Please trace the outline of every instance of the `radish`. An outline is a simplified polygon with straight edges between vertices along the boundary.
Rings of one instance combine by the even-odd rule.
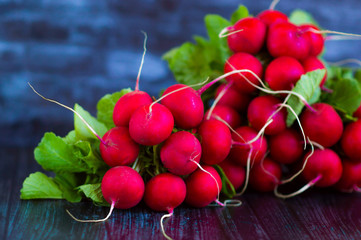
[[[233,186],[235,190],[241,187],[243,184],[245,180],[245,169],[241,166],[237,165],[227,158],[218,165],[222,168],[222,169],[229,180]]]
[[[317,57],[312,56],[310,57],[309,57],[302,62],[303,68],[304,66],[305,73],[310,72],[314,70],[321,69],[325,69],[326,71],[325,75],[322,80],[320,84],[321,87],[323,87],[326,81],[327,77],[327,70],[325,66]]]
[[[359,106],[357,110],[353,113],[353,116],[359,119],[361,119],[361,106]]]
[[[242,112],[246,110],[251,100],[251,96],[246,94],[241,93],[235,89],[236,88],[232,85],[225,93],[220,99],[218,102],[218,105],[223,105],[228,106],[234,109],[239,112]],[[217,88],[216,92],[215,97],[216,99],[227,84],[222,84]]]
[[[258,14],[257,17],[267,26],[269,26],[273,24],[273,23],[285,21],[286,22],[288,22],[288,16],[285,14],[279,11],[275,10],[267,9]]]
[[[274,59],[267,67],[265,73],[265,80],[269,85],[272,90],[291,90],[293,87],[305,72],[303,67],[299,61],[292,57],[287,56],[283,56]]]
[[[162,142],[168,138],[172,132],[174,125],[174,120],[171,112],[164,106],[158,103],[153,103],[137,109],[131,117],[129,124],[129,131],[130,135],[134,141],[140,144],[148,146],[156,145]]]
[[[277,111],[278,105],[282,103],[279,99],[273,96],[269,95],[263,95],[265,96],[260,96],[253,99],[249,105],[247,115],[248,120],[251,126],[258,131],[262,129],[267,122],[271,119],[273,119],[272,123],[267,126],[265,130],[265,134],[272,135],[277,134],[283,131],[286,127],[286,123],[287,113],[286,109],[282,108],[281,110]]]
[[[100,151],[102,158],[106,164],[112,167],[118,166],[122,166],[132,164],[137,158],[139,154],[139,145],[135,142],[134,142],[130,136],[128,128],[124,127],[115,127],[106,132],[102,139],[104,143],[99,146]]]
[[[198,129],[198,133],[201,139],[202,153],[201,162],[211,165],[220,163],[227,157],[231,149],[232,141],[231,133],[229,129],[223,122],[217,120],[211,119],[213,120],[206,120],[202,122]]]
[[[309,56],[318,56],[322,51],[324,47],[324,42],[325,40],[321,33],[319,28],[312,24],[303,24],[299,26],[300,30],[304,33],[302,35],[307,39],[310,45],[309,52]]]
[[[295,162],[301,158],[303,154],[303,148],[302,137],[296,130],[292,129],[286,129],[278,134],[270,137],[269,146],[270,144],[270,155],[272,159],[280,163],[285,164],[290,164]]]
[[[219,105],[215,105],[214,108],[209,109],[205,114],[206,119],[216,119],[217,116],[222,119],[226,122],[232,127],[230,128],[236,128],[240,126],[242,122],[241,116],[239,115],[237,111],[227,106]]]
[[[271,25],[269,28],[267,39],[267,47],[270,54],[274,57],[287,56],[292,57],[298,60],[302,60],[306,59],[309,55],[310,49],[310,43],[308,38],[304,34],[304,30],[297,26],[292,23],[288,22],[280,21],[282,22],[277,22]]]
[[[216,170],[212,167],[207,165],[202,168],[208,172],[204,172],[202,169],[198,169],[185,179],[187,192],[185,202],[191,206],[200,208],[208,205],[212,202],[217,200],[220,193],[220,189],[222,188],[222,182],[220,177]]]
[[[341,191],[347,192],[351,192],[355,191],[360,192],[361,190],[361,162],[355,162],[351,161],[348,159],[343,159],[342,161],[343,171],[341,179],[339,180],[335,186],[335,187]]]
[[[280,164],[266,157],[263,161],[258,164],[254,165],[250,173],[250,185],[256,190],[262,192],[269,192],[274,190],[276,186],[280,183],[281,175],[282,175],[281,166]]]
[[[255,87],[248,83],[246,79],[250,80],[254,84],[258,86],[260,83],[257,78],[262,78],[263,74],[263,68],[261,62],[257,58],[252,55],[248,53],[239,52],[232,55],[226,62],[224,68],[224,72],[227,73],[231,72],[235,70],[242,70],[247,69],[255,73],[256,77],[250,73],[246,72],[237,74],[232,74],[225,79],[230,82],[233,82],[238,91],[242,93],[251,93],[257,90]]]
[[[192,134],[183,130],[178,132],[174,133],[166,140],[161,148],[160,153],[160,158],[164,166],[172,173],[178,175],[186,175],[191,173],[198,167],[194,162],[199,163],[201,158],[202,150],[201,145],[196,137]]]
[[[342,136],[341,143],[342,148],[346,155],[352,160],[356,162],[361,162],[361,119],[360,119],[355,122],[349,123],[345,128],[345,130]]]
[[[343,125],[342,120],[333,107],[325,103],[317,103],[312,105],[312,107],[316,112],[307,109],[301,114],[300,119],[302,125],[305,133],[311,140],[316,142],[324,147],[328,147],[332,146],[338,142],[342,135],[343,129]]]
[[[226,29],[232,34],[229,34],[227,39],[229,48],[234,52],[244,52],[252,54],[258,53],[262,47],[264,43],[266,34],[266,26],[262,21],[257,18],[253,17],[247,17],[242,19],[237,22],[232,26]]]

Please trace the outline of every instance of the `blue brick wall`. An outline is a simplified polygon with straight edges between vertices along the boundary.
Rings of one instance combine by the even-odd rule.
[[[217,13],[227,18],[239,4],[244,4],[255,14],[268,7],[271,1],[263,0],[258,1],[248,0],[243,1],[229,0],[186,0],[182,1],[166,0],[101,1],[93,0],[0,0],[0,132],[0,143],[4,145],[35,145],[40,139],[44,131],[53,131],[60,135],[64,134],[72,128],[73,117],[71,113],[53,104],[47,103],[34,94],[27,85],[29,81],[43,94],[71,106],[76,102],[95,114],[95,104],[101,96],[125,87],[134,87],[142,52],[143,37],[141,30],[148,33],[148,50],[141,78],[141,88],[156,96],[161,89],[175,82],[165,63],[160,56],[169,49],[191,39],[192,35],[205,35],[203,17],[208,13]],[[348,32],[361,33],[361,2],[357,0],[306,0],[300,1],[282,0],[276,8],[288,14],[296,8],[304,9],[312,13],[324,28]],[[327,43],[326,59],[332,61],[350,57],[361,58],[360,41],[335,41]]]

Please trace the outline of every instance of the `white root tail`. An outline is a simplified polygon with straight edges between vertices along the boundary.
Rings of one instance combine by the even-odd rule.
[[[112,213],[113,212],[115,203],[113,202],[112,202],[109,213],[108,214],[105,218],[101,219],[93,220],[83,220],[79,219],[74,216],[66,209],[66,211],[69,215],[72,218],[76,221],[79,222],[88,223],[92,223],[103,222],[107,220],[108,220]]]

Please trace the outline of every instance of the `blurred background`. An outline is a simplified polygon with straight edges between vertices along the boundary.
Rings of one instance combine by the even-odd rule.
[[[243,1],[229,0],[143,0],[121,1],[109,0],[105,1],[95,0],[0,0],[0,142],[2,146],[35,146],[39,142],[45,131],[52,131],[61,136],[73,129],[73,114],[67,110],[43,100],[31,91],[26,82],[30,82],[41,94],[70,106],[78,103],[93,114],[96,114],[96,103],[104,95],[128,87],[134,88],[143,49],[143,38],[142,30],[148,33],[147,53],[141,77],[140,88],[157,97],[160,90],[174,83],[173,77],[161,57],[166,51],[187,41],[191,41],[193,35],[206,35],[203,19],[206,14],[213,13],[229,18],[231,13],[241,4],[246,5],[251,13],[255,15],[270,6],[271,0],[247,0]],[[324,29],[361,34],[361,0],[355,0],[281,0],[276,9],[288,14],[297,9],[302,9],[312,14]],[[361,58],[361,41],[327,41],[326,46],[327,51],[324,57],[327,61],[335,61],[347,58]]]

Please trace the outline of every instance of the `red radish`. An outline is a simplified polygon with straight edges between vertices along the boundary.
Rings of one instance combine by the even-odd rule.
[[[361,106],[359,106],[357,110],[353,113],[353,116],[359,119],[361,119]]]
[[[257,164],[251,169],[250,176],[250,185],[256,190],[262,192],[269,192],[274,190],[276,186],[280,183],[281,175],[282,175],[281,166],[280,164],[274,161],[273,161],[269,158],[265,158],[261,163]]]
[[[123,209],[127,209],[136,206],[141,200],[143,196],[145,187],[144,186],[144,182],[142,178],[137,171],[127,166],[118,166],[110,169],[106,172],[102,180],[101,187],[102,193],[105,200],[116,208]]]
[[[269,28],[267,39],[267,47],[270,54],[274,57],[287,56],[295,58],[299,60],[304,60],[309,56],[310,48],[310,44],[308,39],[303,35],[304,31],[299,27],[289,22],[281,22],[277,22],[271,25]]]
[[[357,162],[361,162],[361,119],[360,119],[355,122],[350,123],[346,126],[342,136],[341,143],[342,148],[346,155],[352,160]]]
[[[208,119],[217,119],[217,117],[221,118],[231,126],[231,128],[236,128],[240,126],[242,122],[241,116],[233,109],[227,106],[220,105],[216,105],[213,109],[211,115],[209,115],[211,109],[206,112],[205,114],[205,118]]]
[[[317,57],[312,56],[310,57],[309,57],[302,62],[303,68],[304,66],[305,73],[310,72],[314,70],[321,69],[325,69],[326,71],[326,73],[322,80],[320,84],[321,88],[325,83],[327,78],[327,70],[325,66]]]
[[[295,162],[301,158],[303,154],[303,148],[302,137],[296,130],[292,129],[287,129],[276,135],[271,136],[269,141],[270,149],[270,154],[273,160],[283,164],[290,164]]]
[[[225,73],[231,72],[235,70],[242,70],[246,69],[251,71],[256,74],[260,78],[262,78],[263,72],[263,68],[261,62],[257,58],[250,54],[241,52],[239,52],[232,55],[226,62],[224,69]],[[248,83],[247,79],[254,84],[258,86],[260,83],[257,78],[250,73],[246,72],[242,73],[229,75],[226,79],[227,81],[232,82],[239,92],[244,93],[253,93],[256,89],[255,87]]]
[[[318,56],[322,51],[324,47],[324,42],[325,40],[322,34],[316,32],[321,30],[313,24],[303,24],[298,27],[303,31],[303,35],[307,40],[308,38],[309,44],[310,42],[309,56]]]
[[[274,120],[265,128],[265,134],[272,135],[282,132],[286,127],[287,110],[283,107],[280,111],[276,112],[279,107],[278,105],[282,103],[279,99],[273,96],[269,95],[263,95],[265,96],[260,96],[253,99],[249,105],[247,114],[248,120],[251,126],[258,131],[262,129],[267,122],[271,119]]]
[[[218,105],[225,105],[230,107],[234,109],[239,112],[242,112],[246,110],[251,100],[251,96],[241,93],[231,86],[220,99],[218,102]],[[217,89],[215,97],[216,99],[227,84],[221,84]]]
[[[228,28],[230,33],[235,32],[229,35],[227,39],[229,48],[234,52],[244,52],[252,54],[258,53],[262,47],[264,43],[266,34],[266,26],[262,21],[257,18],[253,17],[247,17],[240,20],[233,26]]]
[[[194,161],[198,163],[200,162],[202,151],[201,145],[196,137],[192,134],[183,130],[178,132],[174,133],[166,140],[161,148],[160,155],[161,160],[163,164],[168,170],[170,172],[177,175],[186,175],[192,173],[197,167]]]
[[[288,20],[288,19],[287,15],[279,11],[275,10],[267,9],[258,14],[257,17],[267,26],[269,26],[273,24],[274,23],[283,21],[287,22]]]
[[[266,153],[267,149],[267,143],[266,139],[262,136],[257,139],[253,142],[249,144],[243,145],[245,146],[233,144],[232,148],[230,152],[230,159],[234,162],[243,166],[246,166],[249,153],[252,149],[251,157],[252,163],[256,164],[260,162],[264,157]],[[232,132],[232,137],[233,141],[243,144],[255,139],[257,136],[257,131],[250,127],[246,126],[243,126],[236,129],[237,134]]]
[[[211,165],[220,163],[226,158],[229,153],[231,148],[232,140],[231,133],[229,129],[223,122],[216,120],[206,120],[201,123],[198,129],[198,133],[201,139],[202,153],[201,162]]]
[[[203,169],[208,172],[204,172],[202,169],[198,169],[191,174],[191,175],[187,177],[186,182],[187,192],[185,202],[190,205],[194,207],[200,207],[198,208],[204,207],[210,204],[211,202],[216,201],[222,187],[222,182],[220,176],[214,168],[210,166],[203,166]]]
[[[315,186],[324,187],[331,186],[338,182],[341,177],[342,173],[342,165],[341,160],[335,152],[330,149],[316,149],[313,154],[309,157],[305,167],[302,173],[302,175],[307,181],[311,181],[319,177],[319,181],[315,182]],[[312,153],[308,152],[305,157],[303,161]]]
[[[134,142],[130,136],[128,128],[124,127],[115,127],[106,132],[102,139],[105,144],[100,144],[99,148],[102,158],[106,164],[112,167],[119,166],[123,166],[131,164],[135,161],[138,156],[139,152],[139,145],[135,142]]]
[[[167,96],[161,99],[161,103],[169,109],[172,113],[174,117],[175,124],[179,127],[183,129],[191,129],[197,127],[203,119],[204,111],[204,107],[203,102],[200,96],[201,94],[192,88],[186,85],[182,84],[176,84],[169,87],[164,91],[163,96]]]
[[[287,56],[283,56],[275,59],[267,66],[265,73],[265,80],[269,85],[272,90],[291,90],[293,87],[305,72],[303,67],[299,61],[292,57]]]
[[[245,179],[245,170],[243,167],[236,164],[231,161],[227,158],[226,160],[222,161],[219,165],[222,169],[229,180],[235,189],[237,189],[241,187],[244,183]]]
[[[338,142],[342,135],[343,129],[343,125],[342,120],[333,107],[325,103],[317,103],[312,105],[312,107],[316,112],[307,109],[301,114],[300,119],[302,125],[306,136],[310,137],[310,140],[316,142],[324,147],[328,147],[332,146]]]
[[[164,106],[157,103],[153,103],[137,109],[133,114],[130,120],[129,125],[129,129],[130,135],[134,141],[140,144],[148,146],[156,145],[162,142],[168,138],[172,132],[174,125],[174,120],[172,115],[170,111]]]
[[[339,180],[335,186],[339,190],[347,192],[351,192],[355,190],[360,192],[361,184],[361,162],[357,163],[357,162],[350,161],[349,159],[343,159],[342,161],[343,171],[341,179]]]
[[[145,187],[144,200],[147,206],[156,211],[166,211],[170,213],[173,212],[173,209],[180,205],[184,200],[186,196],[186,187],[185,183],[181,177],[168,173],[162,173],[157,175],[147,182]]]

